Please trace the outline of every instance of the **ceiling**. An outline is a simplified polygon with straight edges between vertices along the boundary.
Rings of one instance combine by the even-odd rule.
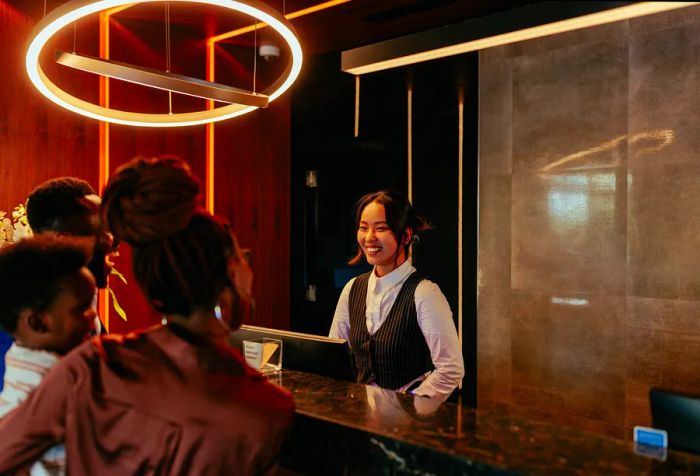
[[[530,1],[496,0],[353,0],[347,3],[322,12],[295,20],[294,24],[310,50],[316,52],[325,52],[353,48],[441,26],[506,10],[534,2]]]
[[[474,18],[506,10],[534,2],[530,1],[498,0],[351,0],[346,3],[292,20],[307,55],[349,49],[456,22],[469,18]],[[223,8],[191,4],[177,4],[173,2],[171,6],[171,23],[187,29],[200,30],[203,36],[217,34],[251,24],[248,18],[233,14]],[[137,5],[117,14],[116,20],[163,23],[164,1],[153,4]],[[43,15],[44,0],[0,0],[37,19]],[[280,10],[284,9],[289,13],[321,3],[324,0],[265,0],[267,4]],[[48,11],[65,2],[60,0],[46,0]],[[252,33],[248,39],[242,37],[231,41],[239,43],[252,41]]]

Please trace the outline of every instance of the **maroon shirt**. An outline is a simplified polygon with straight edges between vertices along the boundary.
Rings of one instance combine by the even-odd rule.
[[[49,448],[61,442],[65,443],[68,474],[126,475],[139,474],[182,475],[258,474],[274,469],[280,448],[291,426],[294,407],[290,393],[269,383],[266,379],[246,365],[238,352],[230,348],[212,347],[181,328],[172,325],[125,336],[101,336],[83,344],[65,357],[52,369],[38,388],[23,404],[0,421],[0,474],[12,474],[37,459]]]

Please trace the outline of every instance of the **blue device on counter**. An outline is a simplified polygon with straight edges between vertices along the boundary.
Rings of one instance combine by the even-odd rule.
[[[668,444],[668,436],[666,431],[658,429],[639,426],[634,426],[634,442],[644,445],[665,448],[667,448]]]

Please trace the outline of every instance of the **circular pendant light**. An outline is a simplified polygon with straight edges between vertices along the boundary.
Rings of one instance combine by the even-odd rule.
[[[47,42],[64,27],[87,16],[119,6],[159,2],[163,0],[71,0],[45,16],[33,30],[27,51],[25,63],[27,72],[31,81],[38,90],[49,99],[60,106],[79,114],[99,120],[124,125],[152,127],[169,127],[197,125],[220,121],[239,116],[257,109],[257,107],[234,103],[222,107],[194,112],[169,114],[138,113],[104,107],[78,98],[66,92],[50,80],[44,72],[39,62],[39,58]],[[287,90],[299,75],[303,58],[300,44],[291,25],[279,12],[257,0],[236,1],[232,0],[170,0],[171,3],[193,3],[217,6],[248,15],[269,25],[285,40],[291,52],[291,57],[285,69],[277,80],[260,94],[268,96],[270,102],[277,98]]]

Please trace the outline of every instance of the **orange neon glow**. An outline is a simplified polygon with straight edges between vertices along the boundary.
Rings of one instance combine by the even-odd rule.
[[[205,207],[210,213],[214,214],[215,161],[215,144],[214,146],[215,134],[214,123],[209,123],[205,125],[206,130],[205,145]],[[215,82],[215,47],[217,42],[247,33],[252,32],[256,29],[267,27],[266,23],[259,24],[241,28],[210,37],[206,40],[206,81]],[[289,20],[300,17],[336,6],[352,0],[331,0],[310,7],[286,14],[285,17]],[[207,100],[207,109],[210,110],[214,108],[214,101]]]
[[[116,14],[131,7],[137,3],[133,3],[131,4],[123,5],[115,7],[108,9],[101,13],[102,14],[106,15],[108,19],[111,15],[112,15]]]
[[[99,193],[102,193],[109,176],[109,123],[100,121],[99,126],[99,175],[98,179]],[[99,15],[99,54],[100,58],[109,59],[109,15],[106,11]],[[100,75],[99,80],[99,105],[105,107],[109,107],[110,99],[109,77]]]
[[[310,7],[286,14],[284,17],[290,20],[313,13],[333,7],[348,2],[352,0],[332,0],[326,2],[315,5]]]
[[[109,123],[101,121],[99,123],[99,149],[98,158],[99,162],[98,173],[98,190],[101,195],[109,178],[109,142],[110,137],[109,132]],[[115,8],[99,14],[99,57],[109,59],[109,27],[110,15],[125,8]],[[100,289],[98,295],[98,314],[105,326],[106,331],[109,332],[109,298],[107,289]],[[99,81],[99,104],[105,107],[109,107],[110,98],[109,95],[109,78],[104,76],[100,76]]]
[[[205,153],[206,157],[205,172],[205,206],[208,212],[214,215],[214,162],[214,123],[207,123],[205,126],[206,130],[205,145],[206,143]]]
[[[207,123],[205,126],[205,208],[212,214],[214,214],[214,168],[215,164],[214,149],[214,123]],[[206,41],[206,80],[212,82],[215,80],[215,47],[216,43],[211,38]],[[206,104],[207,110],[214,109],[214,101],[207,99]]]
[[[350,2],[352,0],[331,0],[310,7],[286,14],[284,18],[290,20],[346,3]],[[220,34],[209,38],[206,42],[216,42],[220,41],[254,31],[257,25],[253,25],[241,28]],[[257,28],[258,30],[269,26],[265,23],[258,23]]]

